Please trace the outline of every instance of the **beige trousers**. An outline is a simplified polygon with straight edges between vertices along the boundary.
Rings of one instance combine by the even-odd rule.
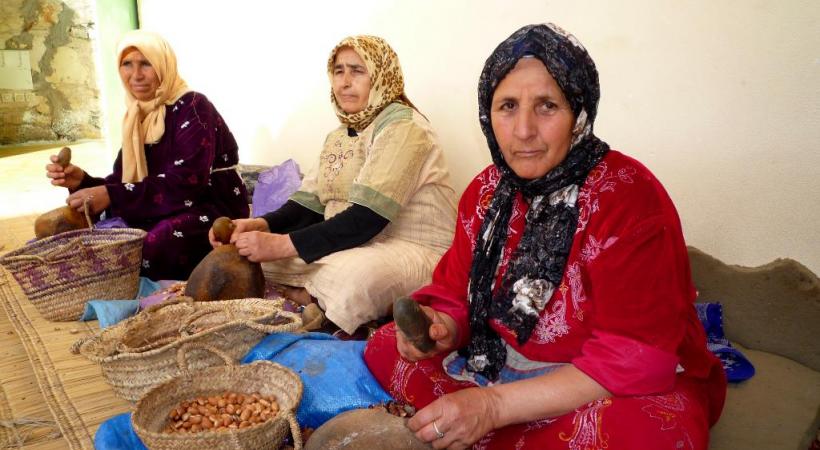
[[[432,272],[444,250],[438,252],[429,248],[395,238],[379,235],[365,245],[331,254],[308,265],[299,257],[261,264],[266,278],[275,283],[305,288],[310,295],[317,299],[327,318],[351,335],[360,325],[387,315],[395,299],[406,295],[430,282]]]

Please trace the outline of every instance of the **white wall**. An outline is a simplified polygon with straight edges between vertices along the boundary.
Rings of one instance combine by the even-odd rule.
[[[485,59],[499,42],[523,24],[552,21],[573,33],[584,43],[598,65],[603,93],[595,132],[612,146],[638,158],[657,174],[678,206],[688,242],[730,263],[753,266],[781,257],[794,258],[820,274],[820,244],[818,240],[820,177],[820,2],[814,0],[689,0],[556,1],[534,0],[415,0],[371,0],[284,2],[272,1],[141,0],[141,26],[164,33],[177,51],[182,74],[194,88],[207,94],[222,112],[240,144],[242,162],[273,164],[292,157],[304,168],[315,160],[326,133],[338,124],[330,106],[325,66],[328,52],[342,37],[352,34],[377,34],[387,39],[399,54],[405,75],[408,95],[435,125],[447,154],[457,190],[463,189],[474,174],[490,162],[477,122],[476,83]]]

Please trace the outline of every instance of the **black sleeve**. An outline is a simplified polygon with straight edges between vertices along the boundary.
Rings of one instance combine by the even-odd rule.
[[[103,185],[105,184],[105,178],[98,178],[90,176],[87,172],[84,172],[83,178],[77,188],[72,190],[70,188],[69,192],[73,193],[81,189]]]
[[[354,203],[344,211],[327,220],[290,233],[291,240],[299,255],[305,262],[310,263],[322,257],[335,252],[355,247],[367,242],[375,236],[389,224],[389,220],[379,215],[366,207]]]
[[[301,229],[306,227],[323,221],[323,216],[289,199],[285,204],[278,209],[261,216],[268,224],[269,230],[274,233],[286,233]]]

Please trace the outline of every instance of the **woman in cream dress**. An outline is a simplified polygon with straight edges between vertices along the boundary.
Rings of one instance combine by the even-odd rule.
[[[302,304],[315,300],[331,321],[350,335],[361,325],[388,314],[393,301],[429,282],[433,268],[452,241],[455,216],[455,199],[443,153],[428,121],[405,96],[403,77],[396,54],[383,39],[371,35],[344,38],[332,51],[328,63],[328,72],[332,87],[331,100],[341,124],[327,136],[317,165],[308,172],[300,188],[282,208],[259,218],[234,221],[237,227],[232,237],[240,252],[251,260],[262,262],[267,279],[295,289],[285,289],[286,295]]]

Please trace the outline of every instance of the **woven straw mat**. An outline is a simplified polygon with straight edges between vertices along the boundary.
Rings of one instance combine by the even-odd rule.
[[[29,361],[29,370],[3,371],[3,388],[7,398],[12,391],[19,407],[12,403],[13,418],[45,418],[41,407],[46,405],[51,416],[46,418],[55,422],[63,438],[56,447],[35,447],[48,448],[93,449],[93,436],[100,423],[112,416],[129,410],[129,403],[116,397],[103,379],[101,371],[97,364],[69,353],[72,343],[81,337],[93,334],[98,322],[53,323],[45,320],[27,299],[13,277],[4,269],[0,268],[0,306],[11,330],[3,329],[7,337],[9,332],[15,334]],[[16,389],[12,390],[15,383],[29,383],[29,392],[35,380],[40,395],[23,396]],[[6,380],[7,373],[10,378],[15,371],[18,375],[28,375],[26,380]]]

